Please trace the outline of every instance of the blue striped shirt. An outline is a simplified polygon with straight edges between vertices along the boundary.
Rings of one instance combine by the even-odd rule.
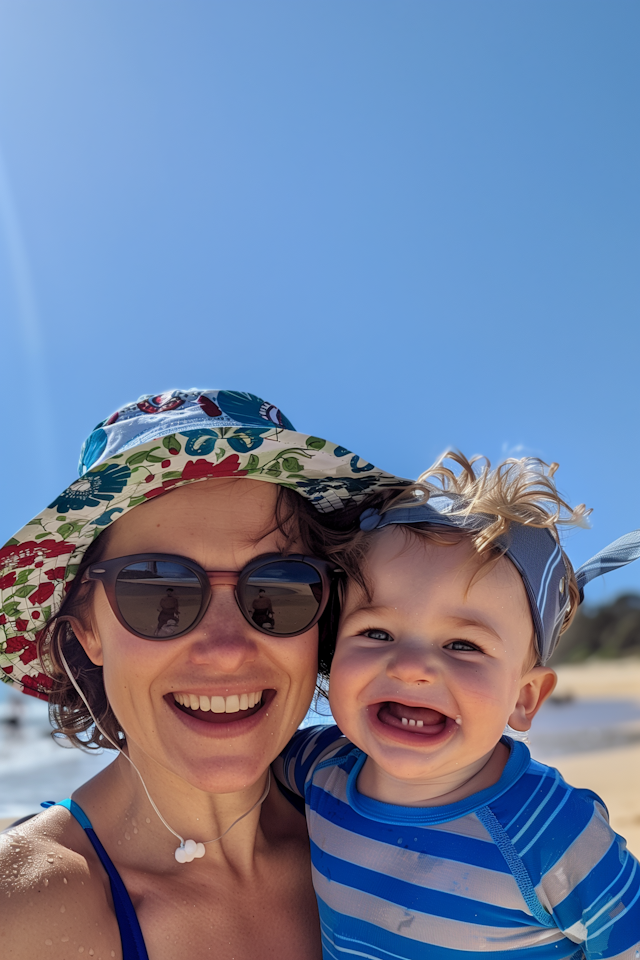
[[[627,850],[625,841],[610,828],[605,804],[593,792],[568,786],[557,770],[532,760],[526,745],[504,738],[511,754],[497,784],[454,804],[423,808],[389,805],[364,796],[357,791],[357,778],[367,756],[343,737],[336,726],[299,729],[277,762],[276,773],[289,789],[304,797],[311,844],[313,879],[319,907],[325,960],[419,960],[466,960],[479,952],[510,960],[563,960],[571,957],[640,959],[640,865]]]

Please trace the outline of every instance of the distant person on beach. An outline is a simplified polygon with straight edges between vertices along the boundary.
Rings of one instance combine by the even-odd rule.
[[[168,587],[165,594],[160,601],[158,608],[159,613],[158,620],[158,635],[162,629],[170,621],[173,625],[177,625],[179,618],[179,601],[175,594],[174,588]]]
[[[271,599],[266,593],[264,589],[259,589],[257,597],[253,600],[252,605],[253,610],[252,619],[255,624],[259,626],[267,625],[274,626],[274,614]]]
[[[297,797],[272,785],[270,767],[308,711],[320,671],[326,672],[333,643],[333,613],[341,571],[331,556],[355,531],[362,507],[383,504],[406,484],[364,462],[343,447],[296,431],[279,409],[248,393],[186,390],[146,397],[117,411],[94,430],[81,451],[81,476],[0,550],[0,668],[3,680],[50,703],[56,728],[72,745],[115,750],[116,760],[81,788],[0,837],[0,954],[4,960],[88,958],[242,960],[264,955],[282,960],[320,960],[321,944],[305,820]],[[285,590],[259,602],[276,624],[260,623],[251,602],[250,576],[269,581],[275,570]],[[302,446],[301,463],[285,454]],[[153,583],[138,574],[153,565]],[[278,633],[279,613],[288,632]]]
[[[575,572],[560,545],[558,525],[584,522],[584,506],[573,511],[556,491],[551,468],[534,459],[508,460],[493,470],[453,453],[459,474],[440,461],[388,509],[363,511],[360,532],[339,559],[350,576],[342,609],[328,693],[337,727],[313,727],[298,731],[278,762],[278,775],[287,787],[305,798],[325,957],[412,958],[466,958],[471,954],[524,960],[633,959],[640,957],[640,866],[610,825],[605,804],[595,793],[567,785],[557,770],[532,760],[523,740],[539,707],[555,688],[556,676],[547,664],[562,631],[570,624],[588,580],[640,556],[640,531],[627,535]]]

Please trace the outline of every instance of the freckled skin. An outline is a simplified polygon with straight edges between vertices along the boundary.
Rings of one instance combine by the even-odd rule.
[[[182,638],[155,644],[131,636],[116,622],[100,584],[93,595],[90,620],[75,631],[92,661],[103,664],[108,697],[127,735],[128,748],[163,815],[181,835],[203,841],[216,836],[253,805],[265,788],[267,765],[278,755],[304,716],[314,690],[317,661],[317,631],[282,641],[259,634],[241,617],[230,587],[216,587],[208,611],[196,630]],[[274,785],[263,805],[239,823],[221,843],[207,845],[205,858],[181,865],[173,858],[177,841],[158,820],[127,760],[121,757],[74,793],[120,874],[133,900],[151,960],[174,960],[178,957],[253,960],[258,956],[280,960],[320,960],[320,928],[313,891],[305,821]],[[0,954],[2,960],[65,959],[92,956],[120,960],[122,951],[107,877],[83,830],[65,809],[55,806],[0,838]],[[197,560],[205,569],[238,570],[253,557],[280,549],[277,532],[255,542],[273,520],[276,489],[269,484],[242,479],[206,481],[181,488],[132,511],[115,524],[109,538],[107,557],[147,551],[181,554]],[[172,691],[210,684],[217,694],[225,684],[241,682],[247,690],[270,689],[277,691],[255,730],[223,739],[193,732],[167,702]]]

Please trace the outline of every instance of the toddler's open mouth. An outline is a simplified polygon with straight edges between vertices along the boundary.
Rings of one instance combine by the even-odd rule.
[[[385,701],[378,707],[377,718],[382,724],[425,737],[434,737],[444,732],[451,719],[446,715],[432,708],[410,706],[394,701]]]

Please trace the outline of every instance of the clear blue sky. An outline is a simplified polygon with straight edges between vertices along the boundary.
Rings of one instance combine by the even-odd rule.
[[[561,461],[560,485],[569,498],[594,506],[593,531],[573,534],[569,553],[578,562],[640,521],[639,368],[640,138],[640,6],[636,0],[291,0],[153,0],[0,0],[0,302],[2,363],[0,540],[7,538],[74,477],[80,443],[98,420],[143,393],[191,385],[250,390],[280,405],[296,425],[349,447],[388,470],[414,477],[448,444],[496,458],[515,450]],[[593,600],[640,584],[640,563],[592,592]]]

